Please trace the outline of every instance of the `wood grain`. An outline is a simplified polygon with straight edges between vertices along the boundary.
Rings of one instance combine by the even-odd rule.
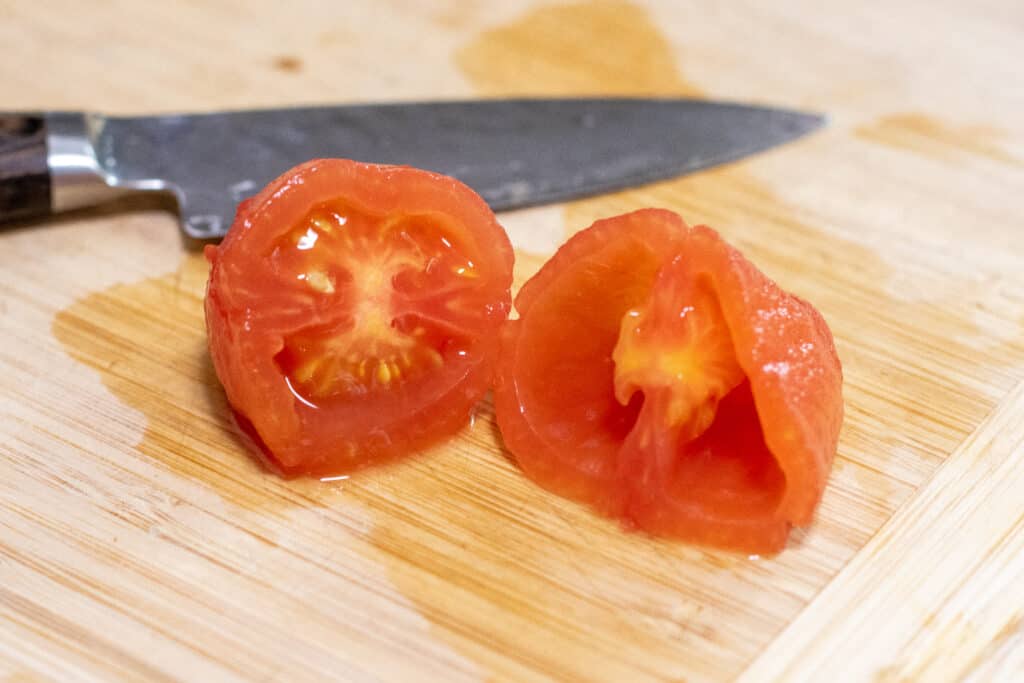
[[[396,465],[329,482],[280,480],[261,471],[234,438],[205,352],[201,305],[206,263],[182,242],[174,216],[127,205],[0,233],[0,680],[612,680],[798,680],[836,676],[836,661],[851,680],[1017,680],[1022,662],[1019,471],[1024,403],[1024,264],[1018,232],[1024,221],[1024,93],[1005,86],[1018,76],[1011,55],[1024,37],[1016,2],[868,4],[825,13],[815,3],[581,2],[299,2],[255,4],[242,22],[230,5],[218,3],[94,5],[83,15],[74,3],[0,4],[0,83],[10,108],[173,111],[347,100],[429,99],[508,94],[683,94],[748,100],[829,112],[832,125],[815,136],[728,167],[627,192],[499,216],[516,243],[518,286],[564,238],[596,218],[648,205],[664,206],[717,228],[773,277],[820,308],[833,328],[846,372],[846,420],[836,466],[816,522],[776,558],[748,558],[635,536],[529,484],[503,453],[487,403],[454,442]]]
[[[981,666],[1008,653],[1005,646],[1021,635],[1024,605],[1024,501],[1018,494],[1024,484],[1024,385],[1023,381],[946,461],[926,487],[896,513],[844,569],[759,657],[744,673],[744,680],[864,680],[874,676],[881,681],[961,680]],[[1019,679],[1024,673],[1019,657],[1002,672],[1008,680]],[[836,671],[835,662],[844,662],[840,671]],[[880,669],[879,661],[891,662]]]
[[[0,114],[0,222],[4,222],[41,216],[50,213],[50,179],[47,163],[46,130],[45,120],[41,116],[21,114]]]

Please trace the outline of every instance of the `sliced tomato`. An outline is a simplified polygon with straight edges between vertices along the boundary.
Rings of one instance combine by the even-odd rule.
[[[751,552],[771,552],[782,549],[791,526],[809,524],[822,493],[835,451],[842,417],[841,370],[828,326],[811,305],[781,290],[708,227],[688,228],[678,216],[667,211],[645,210],[602,221],[573,237],[522,289],[515,302],[520,317],[505,324],[495,401],[498,422],[506,444],[526,474],[546,488],[581,501],[647,532]]]
[[[273,466],[287,474],[337,474],[413,451],[445,438],[462,427],[492,381],[499,330],[510,308],[513,255],[509,240],[486,203],[467,186],[451,178],[416,169],[331,159],[312,161],[292,169],[242,205],[226,238],[218,247],[206,247],[211,266],[206,302],[209,345],[214,366],[241,426]]]

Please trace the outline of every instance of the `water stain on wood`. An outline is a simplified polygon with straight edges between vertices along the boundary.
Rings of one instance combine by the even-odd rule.
[[[947,162],[969,157],[982,158],[1008,164],[1020,165],[1023,161],[1005,151],[999,142],[1004,136],[1003,131],[987,125],[957,125],[920,112],[907,112],[887,115],[856,128],[855,135],[865,140]]]
[[[140,454],[171,466],[176,472],[208,483],[241,506],[260,505],[266,493],[234,486],[259,468],[249,459],[223,458],[222,453],[237,453],[237,441],[229,425],[229,412],[206,349],[202,311],[202,297],[207,265],[200,255],[188,255],[176,273],[130,285],[119,285],[88,296],[56,315],[51,331],[73,358],[99,370],[102,381],[116,397],[147,415],[148,428],[138,447]]]
[[[483,404],[474,424],[449,443],[405,462],[366,471],[341,482],[287,481],[267,474],[245,453],[229,425],[228,409],[206,353],[202,303],[207,267],[200,255],[188,255],[177,273],[92,294],[57,315],[52,332],[74,358],[94,368],[114,396],[147,415],[138,453],[172,472],[215,490],[229,503],[242,525],[275,516],[298,534],[304,533],[301,511],[316,510],[337,549],[358,536],[360,548],[430,623],[431,632],[486,672],[503,679],[528,680],[544,675],[570,679],[589,677],[629,680],[736,674],[827,581],[992,406],[987,397],[969,387],[979,338],[964,302],[901,302],[885,289],[892,270],[872,251],[816,228],[814,215],[788,204],[738,164],[684,178],[566,205],[566,235],[601,217],[649,205],[671,206],[690,220],[713,224],[788,289],[811,296],[832,324],[846,369],[848,415],[839,457],[852,466],[838,467],[815,528],[800,537],[802,551],[756,561],[619,532],[614,524],[541,491],[523,478],[502,451],[489,403]],[[602,1],[535,10],[510,25],[484,33],[456,55],[457,64],[480,93],[489,95],[546,94],[700,95],[676,68],[677,53],[644,10],[627,2]],[[940,357],[944,373],[920,360],[934,356],[916,324],[952,332]],[[542,265],[542,256],[521,256],[516,273],[517,286]],[[774,586],[771,602],[760,602],[764,585]],[[818,542],[830,545],[828,554],[813,550]]]
[[[303,64],[302,60],[295,56],[291,55],[281,55],[274,58],[272,64],[275,69],[287,73],[299,73],[303,68]]]
[[[676,53],[651,16],[638,5],[617,0],[599,0],[590,2],[539,8],[509,25],[486,31],[456,54],[456,63],[480,95],[519,95],[555,96],[590,95],[683,96],[700,93],[678,75]]]

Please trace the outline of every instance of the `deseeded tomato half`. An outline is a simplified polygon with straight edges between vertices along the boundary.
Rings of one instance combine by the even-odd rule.
[[[239,424],[275,467],[287,474],[337,474],[429,445],[459,430],[492,381],[500,326],[509,312],[513,257],[510,241],[485,202],[467,186],[451,178],[413,168],[365,164],[329,158],[308,162],[284,174],[242,206],[224,242],[205,251],[211,266],[205,306],[211,356]]]
[[[689,228],[672,212],[648,209],[601,221],[575,236],[524,286],[515,301],[520,318],[505,323],[495,396],[497,419],[506,444],[526,474],[541,485],[651,533],[750,552],[774,552],[783,548],[791,526],[808,524],[819,501],[835,453],[842,416],[841,369],[828,326],[811,304],[783,291],[708,227]]]

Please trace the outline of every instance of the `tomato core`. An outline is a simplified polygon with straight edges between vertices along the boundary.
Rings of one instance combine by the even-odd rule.
[[[442,226],[419,217],[372,216],[336,203],[316,208],[277,242],[270,256],[311,295],[338,299],[338,314],[331,322],[302,329],[288,336],[276,359],[295,396],[308,405],[317,406],[336,397],[349,398],[392,389],[394,385],[412,381],[445,364],[447,356],[464,351],[458,324],[431,314],[431,303],[452,310],[455,300],[446,298],[477,277],[475,263],[461,254],[454,237],[447,234]]]

